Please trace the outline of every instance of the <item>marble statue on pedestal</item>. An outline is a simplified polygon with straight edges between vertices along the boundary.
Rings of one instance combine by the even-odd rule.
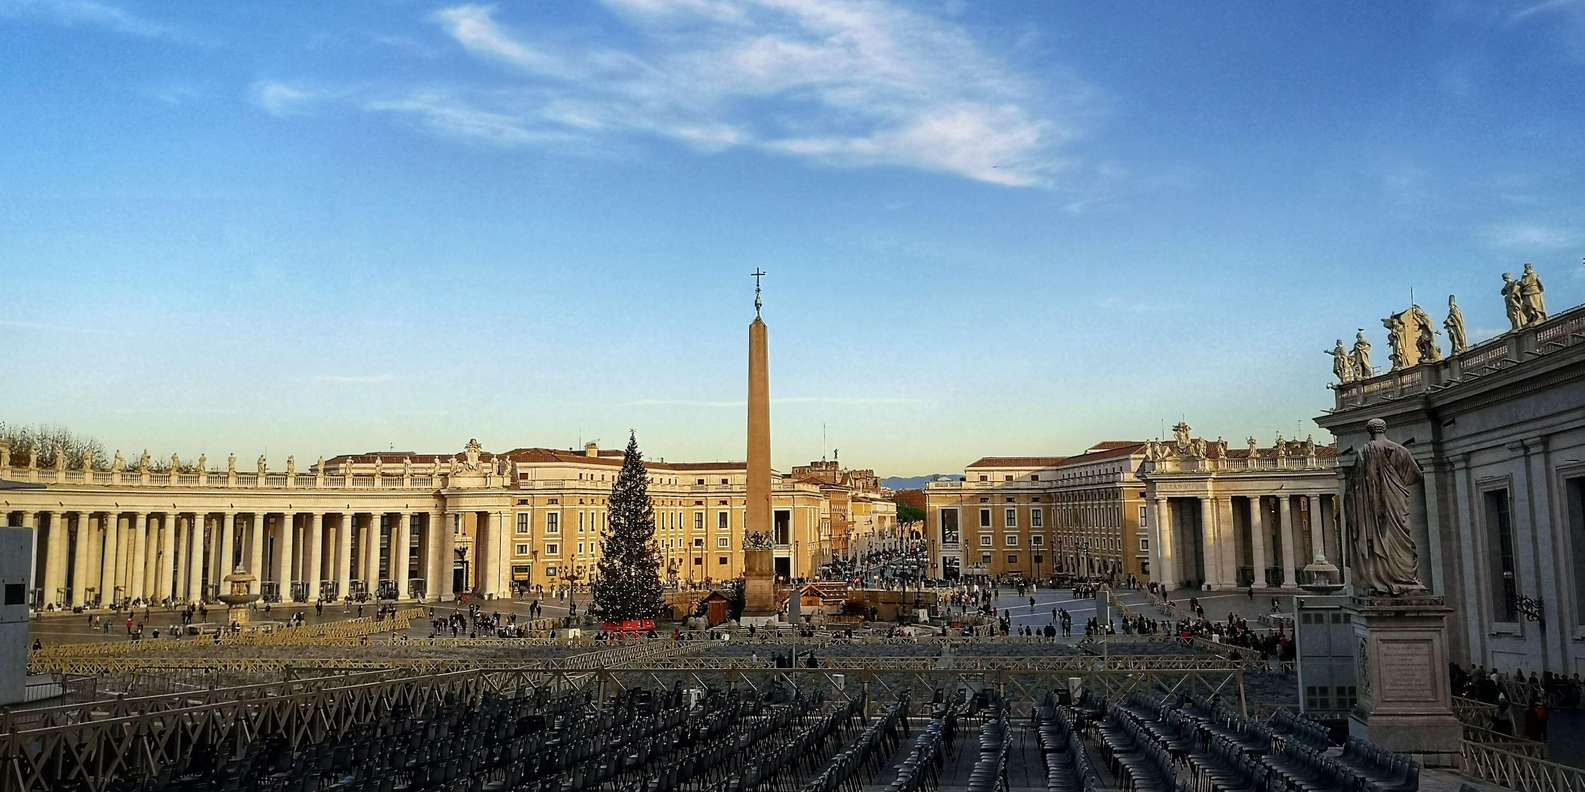
[[[234,452],[228,453],[227,464],[227,471],[228,475],[234,475],[236,472],[236,457]]]
[[[125,464],[123,454],[118,450],[116,450],[113,457],[111,465],[111,471],[115,473],[123,472]]]
[[[148,451],[144,448],[139,460],[137,470],[141,473],[145,473],[149,472],[151,465],[151,459]]]
[[[1419,305],[1412,305],[1410,311],[1411,320],[1414,324],[1416,356],[1415,363],[1434,362],[1441,359],[1441,355],[1434,338],[1436,331],[1428,314]]]
[[[1356,379],[1367,379],[1374,374],[1371,359],[1371,345],[1364,336],[1362,329],[1356,333],[1356,339],[1351,352],[1353,363],[1352,368]]]
[[[170,472],[179,472],[181,467],[179,456],[176,452],[173,452],[170,460]]]
[[[257,468],[256,472],[258,477],[262,480],[267,475],[267,462],[265,456],[262,455],[258,458],[256,466]]]
[[[1425,589],[1418,576],[1417,552],[1410,522],[1410,503],[1422,475],[1421,468],[1406,447],[1387,438],[1385,421],[1373,418],[1366,425],[1370,438],[1347,473],[1346,510],[1350,541],[1353,547],[1353,581],[1356,591],[1363,594],[1377,593],[1399,595]]]
[[[1353,362],[1341,339],[1337,339],[1333,350],[1327,352],[1333,359],[1333,371],[1339,383],[1348,383],[1354,379],[1353,368]]]
[[[1512,273],[1503,273],[1502,277],[1504,282],[1501,292],[1504,299],[1506,313],[1511,325],[1512,330],[1522,329],[1526,323],[1526,314],[1519,284],[1514,279]]]
[[[402,464],[402,474],[404,479],[410,477],[412,474],[412,461],[410,457],[404,457]]]
[[[196,466],[197,471],[202,472],[207,472],[207,455],[202,453],[201,453],[198,459]]]
[[[295,455],[289,455],[286,464],[286,475],[289,477],[295,477],[296,474]]]
[[[57,445],[55,452],[55,467],[57,471],[63,472],[67,469],[66,456],[66,451],[64,445]]]
[[[1544,286],[1535,271],[1532,264],[1526,263],[1523,268],[1523,274],[1518,281],[1519,289],[1527,326],[1545,321],[1548,317],[1543,296]]]
[[[1408,328],[1401,312],[1382,319],[1382,324],[1387,329],[1391,363],[1394,369],[1407,368],[1411,363],[1410,347],[1407,340]]]
[[[1247,437],[1246,441],[1248,458],[1252,460],[1258,459],[1259,455],[1258,446],[1258,442],[1255,437],[1252,435]]]
[[[1462,354],[1468,347],[1464,317],[1461,310],[1457,304],[1455,296],[1450,294],[1448,300],[1448,314],[1443,324],[1448,336],[1450,347],[1450,354],[1455,355]]]

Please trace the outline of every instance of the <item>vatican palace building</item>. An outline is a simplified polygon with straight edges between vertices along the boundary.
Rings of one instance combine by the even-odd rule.
[[[0,492],[0,508],[10,523],[33,529],[33,605],[48,609],[109,606],[112,602],[192,603],[215,600],[224,577],[239,567],[252,574],[264,601],[308,603],[368,597],[434,601],[470,591],[488,598],[590,582],[599,559],[611,487],[622,464],[622,453],[588,444],[581,450],[523,448],[492,454],[471,441],[462,452],[436,454],[388,452],[335,456],[298,471],[292,458],[284,471],[269,469],[263,459],[241,471],[233,458],[223,466],[154,464],[146,455],[130,464],[118,455],[109,469],[79,468],[39,465],[36,454],[17,459],[0,444],[0,478],[18,484]],[[895,506],[873,473],[819,461],[772,477],[774,563],[778,575],[789,580],[811,576],[821,563],[886,540],[898,531]],[[675,462],[646,462],[664,578],[680,586],[730,580],[742,575],[746,473],[744,462]]]

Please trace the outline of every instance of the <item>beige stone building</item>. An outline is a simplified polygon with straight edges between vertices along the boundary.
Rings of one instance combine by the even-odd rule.
[[[1107,440],[1071,457],[985,457],[967,465],[963,481],[936,481],[926,486],[925,540],[930,549],[932,575],[949,579],[965,576],[1019,576],[1037,579],[1053,573],[1121,578],[1142,575],[1146,559],[1138,539],[1144,514],[1144,482],[1137,477],[1144,458],[1145,442]]]
[[[1285,441],[1279,436],[1272,446],[1260,448],[1252,437],[1239,448],[1230,448],[1224,441],[1192,437],[1189,425],[1180,422],[1170,440],[1148,442],[1139,478],[1144,482],[1145,523],[1150,527],[1142,549],[1148,549],[1147,578],[1170,588],[1295,587],[1308,581],[1304,569],[1320,559],[1337,565],[1340,555],[1341,531],[1338,516],[1336,449],[1306,441]]]
[[[599,557],[611,486],[622,464],[622,454],[589,444],[582,452],[528,447],[492,454],[471,441],[460,454],[386,452],[325,458],[300,473],[290,457],[284,471],[271,471],[261,457],[251,472],[238,470],[234,458],[215,470],[202,457],[194,470],[159,471],[146,457],[128,467],[118,455],[110,470],[40,468],[35,459],[15,459],[0,445],[0,479],[43,484],[43,489],[0,491],[0,510],[9,522],[34,529],[34,602],[62,608],[139,600],[194,602],[215,597],[220,579],[238,564],[256,574],[259,593],[272,600],[311,602],[380,591],[407,599],[450,597],[462,590],[503,597],[515,586],[544,586],[589,581]],[[743,462],[678,463],[647,461],[664,577],[680,583],[733,579],[741,573],[747,469]],[[835,551],[831,520],[834,500],[844,523],[841,542],[856,532],[881,531],[895,526],[895,507],[862,484],[864,472],[839,472],[841,483],[833,485],[778,475],[772,477],[772,515],[775,569],[788,579],[806,576]]]

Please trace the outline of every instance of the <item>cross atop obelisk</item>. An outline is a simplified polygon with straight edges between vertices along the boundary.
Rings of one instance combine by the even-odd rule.
[[[767,274],[757,267],[756,271],[750,274],[756,279],[755,301],[756,317],[759,317],[763,305],[761,297],[761,278]]]

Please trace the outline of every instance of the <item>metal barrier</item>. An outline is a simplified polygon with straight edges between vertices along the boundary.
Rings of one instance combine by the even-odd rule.
[[[1464,740],[1458,766],[1461,772],[1479,780],[1522,792],[1585,792],[1585,769],[1544,760],[1492,746]]]

